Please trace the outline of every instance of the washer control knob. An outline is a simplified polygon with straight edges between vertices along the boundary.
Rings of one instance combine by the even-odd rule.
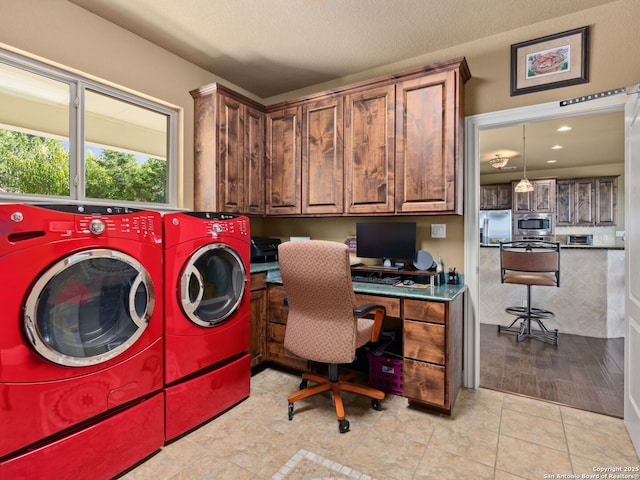
[[[90,222],[89,227],[90,230],[92,234],[98,235],[102,234],[105,231],[106,227],[103,221],[98,219],[95,219]]]
[[[213,232],[214,234],[218,234],[222,232],[223,230],[222,226],[219,224],[215,223],[214,225],[213,223]]]
[[[20,212],[13,212],[15,213],[11,214],[11,220],[14,222],[18,223],[23,221],[24,217],[22,213]]]

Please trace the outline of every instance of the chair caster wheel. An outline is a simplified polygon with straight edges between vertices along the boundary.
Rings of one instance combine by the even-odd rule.
[[[303,379],[300,384],[299,387],[300,390],[302,390],[306,389],[308,385],[308,381],[307,379]]]
[[[381,411],[382,410],[381,401],[378,399],[373,399],[371,403],[373,409],[377,411]]]
[[[288,419],[291,420],[293,419],[294,413],[294,405],[293,403],[289,403],[288,406]]]
[[[344,419],[339,421],[339,431],[340,433],[344,433],[348,432],[350,428],[350,424],[348,420],[346,419]]]

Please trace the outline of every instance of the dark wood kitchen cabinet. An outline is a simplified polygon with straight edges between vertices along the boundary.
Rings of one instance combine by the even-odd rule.
[[[506,209],[512,209],[512,189],[511,184],[507,183],[506,184],[484,185],[480,185],[480,210]]]
[[[617,177],[587,177],[589,178],[567,179],[557,180],[557,226],[604,226],[616,224],[617,208]]]
[[[463,84],[469,76],[465,63],[452,66],[427,73],[419,77],[400,81],[396,88],[396,169],[396,213],[462,214],[462,128]]]
[[[217,84],[212,84],[190,92],[194,100],[194,206],[195,210],[220,211],[231,213],[264,214],[264,193],[264,114],[260,105],[236,93]]]
[[[393,213],[395,209],[394,196],[395,182],[394,178],[395,160],[394,142],[395,110],[395,86],[392,84],[347,94],[345,104],[345,180],[345,214],[370,214]]]
[[[293,106],[267,113],[266,121],[266,215],[286,215],[301,214],[301,144],[302,110],[301,106]]]
[[[530,212],[549,213],[554,213],[556,206],[556,179],[531,180],[534,190],[530,192],[515,192],[515,186],[520,182],[516,181],[512,181],[513,195],[513,209],[514,213],[526,213]]]
[[[318,100],[304,103],[302,107],[303,116],[302,125],[302,182],[301,189],[303,214],[342,214],[344,209],[344,179],[343,112],[343,96],[329,96]]]

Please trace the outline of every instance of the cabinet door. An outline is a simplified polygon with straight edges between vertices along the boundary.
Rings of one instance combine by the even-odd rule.
[[[533,182],[534,186],[533,197],[533,203],[534,211],[544,213],[553,213],[555,210],[555,192],[556,188],[555,179],[550,179],[548,180],[538,180]]]
[[[301,214],[301,107],[292,107],[267,114],[267,135],[266,142],[267,146],[266,187],[266,215],[280,215]]]
[[[389,85],[351,94],[346,97],[345,116],[345,213],[358,214],[393,213],[395,208],[394,201],[394,129],[395,107],[395,85]]]
[[[218,184],[210,187],[218,190],[218,205],[220,211],[235,213],[243,213],[244,203],[244,140],[243,105],[238,101],[223,95],[218,95]]]
[[[265,142],[265,115],[260,111],[251,107],[245,106],[244,111],[244,160],[245,164],[244,171],[244,212],[251,214],[261,215],[265,213],[265,176],[264,172]]]
[[[616,225],[617,207],[617,177],[605,177],[597,179],[596,202],[597,207],[596,210],[597,212],[596,225],[602,226],[611,225],[611,226]]]
[[[487,210],[494,209],[497,202],[497,192],[493,185],[488,185],[484,186],[480,186],[480,210]]]
[[[218,149],[216,143],[216,117],[216,94],[204,94],[196,93],[194,97],[194,209],[202,211],[218,211],[217,196],[217,189],[211,187],[217,183],[217,153]]]
[[[596,212],[595,208],[596,200],[596,182],[592,179],[577,179],[575,182],[575,214],[574,224],[579,225],[594,225]]]
[[[557,180],[556,197],[556,205],[557,225],[560,226],[573,225],[575,220],[575,184],[574,180]]]
[[[250,342],[251,366],[253,367],[261,363],[265,360],[267,347],[266,341],[267,329],[267,303],[266,274],[262,273],[251,275],[250,310]]]
[[[461,213],[461,190],[458,192],[456,183],[462,181],[457,171],[459,167],[457,159],[458,151],[457,141],[459,104],[456,95],[456,72],[445,71],[398,83],[396,97],[396,211],[404,213]]]
[[[343,139],[343,97],[330,97],[303,105],[302,164],[302,214],[336,214],[343,213],[344,184]]]
[[[510,184],[502,184],[500,185],[496,185],[497,195],[496,193],[497,199],[497,203],[496,208],[501,209],[512,209],[512,199],[511,188]]]

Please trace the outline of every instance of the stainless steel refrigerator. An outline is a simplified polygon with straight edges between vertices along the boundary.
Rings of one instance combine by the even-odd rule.
[[[480,210],[480,241],[481,245],[487,245],[498,244],[501,242],[507,242],[511,241],[512,235],[512,214],[511,210]]]

